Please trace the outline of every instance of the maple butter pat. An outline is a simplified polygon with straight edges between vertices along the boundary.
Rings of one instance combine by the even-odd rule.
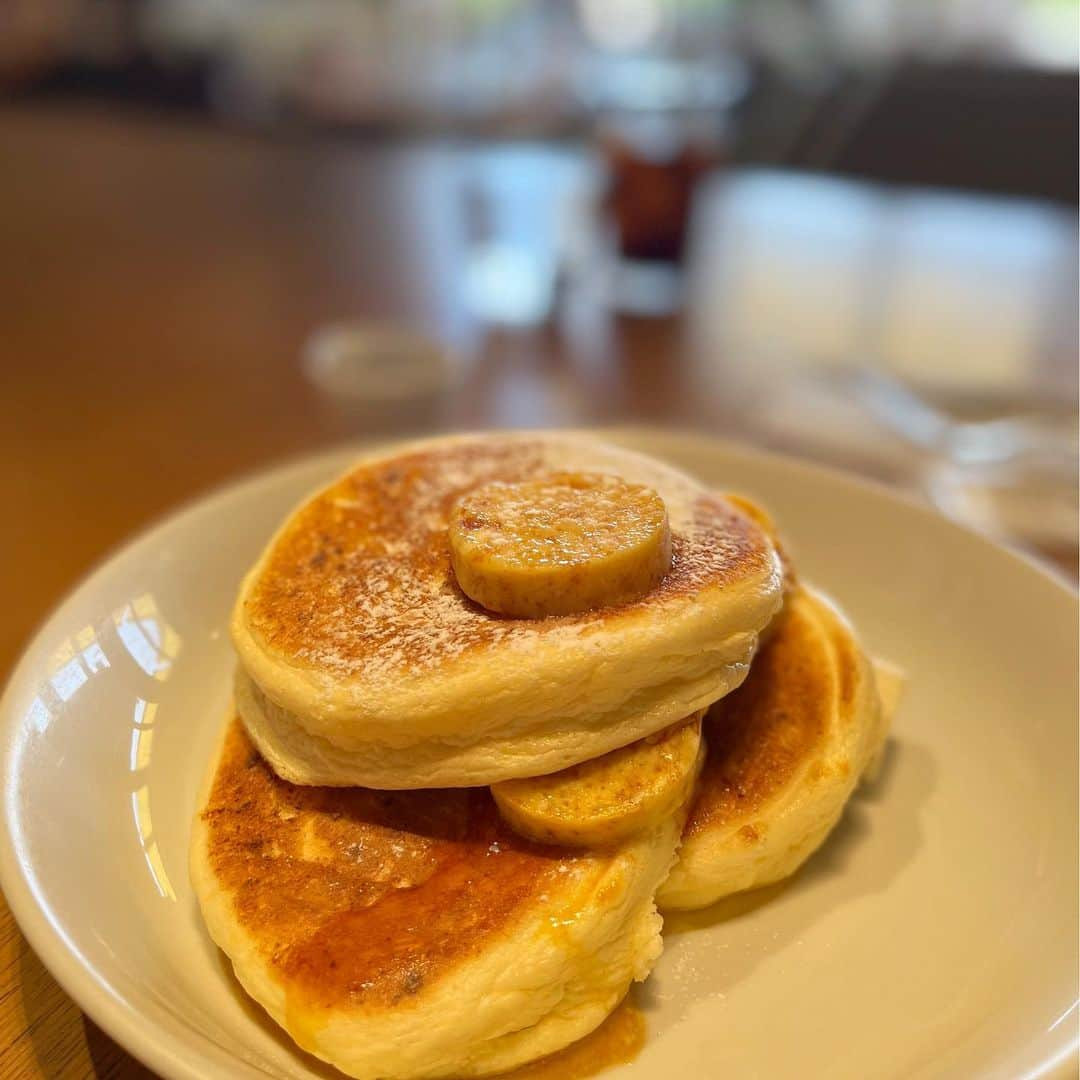
[[[449,527],[451,562],[461,590],[489,611],[528,619],[573,614],[638,599],[657,585],[671,567],[671,535],[665,503],[653,489],[609,476],[569,473],[516,483],[496,482],[474,489],[459,499],[452,510]]]
[[[599,757],[549,775],[505,781],[491,786],[492,793],[502,818],[519,834],[540,842],[583,847],[603,846],[618,843],[669,817],[688,802],[705,756],[701,731],[703,710],[656,734]]]

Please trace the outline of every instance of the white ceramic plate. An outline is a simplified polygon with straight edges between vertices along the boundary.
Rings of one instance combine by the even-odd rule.
[[[839,829],[802,873],[785,887],[673,923],[664,957],[641,994],[650,1036],[638,1060],[617,1070],[620,1077],[878,1077],[1058,1075],[1074,1070],[1077,1039],[1077,601],[1072,591],[1032,566],[916,506],[843,476],[697,438],[625,432],[620,439],[682,465],[717,486],[751,492],[774,512],[797,555],[800,572],[832,593],[850,614],[871,649],[904,665],[911,679],[883,776],[851,804]],[[315,1068],[243,997],[202,928],[186,872],[186,848],[197,787],[228,705],[231,663],[225,623],[238,580],[280,519],[304,494],[343,469],[355,451],[341,451],[264,474],[210,496],[134,541],[86,580],[46,623],[20,662],[0,706],[5,830],[0,845],[0,882],[23,931],[60,983],[100,1026],[159,1073],[175,1078],[306,1076]]]

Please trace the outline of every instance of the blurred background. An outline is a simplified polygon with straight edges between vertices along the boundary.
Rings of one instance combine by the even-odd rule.
[[[0,677],[35,624],[79,575],[136,528],[207,487],[262,464],[338,442],[454,428],[650,424],[747,441],[874,477],[1042,560],[1075,582],[1077,543],[1078,4],[1072,0],[88,0],[0,0],[0,482],[8,524],[0,532],[0,561],[8,571],[0,643]],[[0,919],[4,1076],[148,1076],[75,1009],[6,919]]]
[[[242,470],[333,442],[444,428],[642,423],[709,431],[848,468],[895,484],[960,519],[1076,572],[1078,5],[1068,0],[90,0],[5,0],[0,6],[0,425],[8,565],[20,567],[0,646],[1,668],[52,601],[109,546],[169,506]]]

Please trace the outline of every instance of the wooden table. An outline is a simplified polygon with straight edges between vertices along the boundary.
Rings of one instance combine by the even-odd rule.
[[[5,675],[34,626],[77,578],[123,538],[168,509],[231,476],[286,456],[369,432],[306,379],[299,360],[306,337],[323,322],[345,319],[392,321],[421,329],[467,358],[464,380],[445,400],[438,421],[452,427],[639,421],[731,427],[720,405],[691,392],[683,323],[678,318],[557,320],[529,330],[487,331],[470,312],[461,275],[468,239],[460,234],[462,178],[490,160],[514,160],[532,176],[566,164],[566,153],[537,147],[484,151],[442,146],[370,147],[229,133],[200,123],[58,105],[25,104],[0,107],[0,480],[9,522],[0,533],[6,588],[0,635],[0,675]],[[0,1074],[7,1078],[149,1075],[79,1013],[28,948],[5,907],[0,909]]]

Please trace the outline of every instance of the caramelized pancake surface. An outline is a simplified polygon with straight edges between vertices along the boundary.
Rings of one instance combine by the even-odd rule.
[[[719,495],[701,491],[673,524],[672,569],[647,597],[615,608],[542,619],[509,618],[487,611],[467,598],[457,586],[450,564],[447,532],[452,506],[462,494],[491,481],[516,482],[544,477],[551,469],[546,442],[510,439],[452,443],[442,449],[420,450],[358,468],[303,506],[277,538],[245,601],[245,616],[254,635],[290,663],[350,675],[420,676],[455,658],[500,644],[524,644],[573,631],[582,632],[695,595],[707,585],[720,587],[770,569],[773,553],[754,523]]]
[[[502,822],[487,789],[394,792],[293,786],[279,779],[255,750],[242,724],[232,719],[208,777],[192,833],[191,878],[210,935],[228,956],[242,985],[301,1047],[355,1077],[406,1078],[489,1075],[554,1053],[596,1029],[623,998],[631,982],[645,977],[661,951],[660,926],[653,895],[673,862],[681,821],[672,816],[623,844],[595,851],[548,847],[520,838]]]
[[[759,811],[800,772],[825,741],[834,700],[835,673],[824,660],[817,638],[818,632],[805,611],[797,607],[781,616],[784,621],[773,640],[763,645],[743,686],[716,704],[707,715],[703,728],[708,750],[685,830],[687,838],[710,827],[741,823]]]
[[[503,824],[486,789],[469,789],[404,792],[296,787],[278,779],[256,752],[240,724],[232,722],[203,818],[208,830],[208,861],[221,887],[231,895],[236,917],[293,993],[303,993],[309,1004],[328,1009],[341,1003],[393,1005],[429,986],[501,931],[559,875],[571,872],[576,860],[572,852],[528,843]]]
[[[711,708],[703,727],[708,752],[688,816],[678,860],[657,898],[662,909],[692,909],[706,906],[728,894],[776,882],[794,872],[829,835],[862,774],[879,749],[887,733],[872,667],[848,626],[821,594],[797,585],[741,687]]]

